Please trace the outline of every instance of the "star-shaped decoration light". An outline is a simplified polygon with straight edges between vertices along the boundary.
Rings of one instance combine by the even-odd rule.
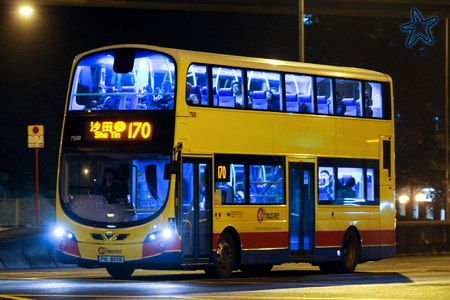
[[[431,17],[425,20],[417,9],[412,9],[411,14],[412,22],[404,24],[401,27],[403,31],[410,30],[410,34],[407,40],[407,47],[410,47],[420,38],[428,44],[432,45],[434,41],[430,32],[430,28],[437,23],[438,19],[436,16]]]

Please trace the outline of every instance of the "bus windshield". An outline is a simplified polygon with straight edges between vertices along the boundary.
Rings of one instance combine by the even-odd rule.
[[[124,48],[101,52],[82,58],[75,68],[68,109],[69,111],[92,110],[173,110],[174,106],[175,64],[169,56],[149,51]]]
[[[123,155],[91,155],[87,156],[68,154],[64,156],[63,174],[65,174],[61,181],[61,193],[64,210],[81,221],[105,222],[110,223],[128,223],[149,218],[162,209],[167,199],[169,187],[169,180],[164,180],[164,165],[170,162],[170,157],[134,158]]]

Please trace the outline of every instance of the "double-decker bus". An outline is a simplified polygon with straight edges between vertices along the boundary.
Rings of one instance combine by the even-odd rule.
[[[87,268],[104,267],[112,277],[127,278],[137,269],[204,270],[208,275],[227,278],[235,269],[250,274],[262,274],[283,263],[310,263],[327,272],[353,272],[358,263],[395,256],[394,153],[394,135],[392,81],[388,75],[362,69],[205,53],[150,46],[129,44],[101,48],[78,55],[73,62],[62,133],[57,190],[57,257],[61,262]]]

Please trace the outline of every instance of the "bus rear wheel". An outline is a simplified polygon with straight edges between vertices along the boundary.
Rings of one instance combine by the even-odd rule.
[[[107,273],[108,272],[113,278],[118,279],[128,279],[133,273],[135,269],[131,267],[116,265],[106,266]]]
[[[354,271],[358,263],[360,258],[361,246],[355,233],[353,230],[348,230],[344,236],[342,248],[341,259],[339,263],[339,271],[342,273],[350,273]]]
[[[343,243],[341,249],[341,260],[336,262],[323,262],[317,264],[322,272],[327,273],[350,273],[355,270],[360,258],[361,246],[355,233],[353,230],[348,230],[345,234],[343,239]]]
[[[215,271],[215,275],[219,278],[228,278],[231,274],[234,268],[236,259],[236,251],[234,241],[231,235],[227,232],[223,232],[219,238],[217,249]]]

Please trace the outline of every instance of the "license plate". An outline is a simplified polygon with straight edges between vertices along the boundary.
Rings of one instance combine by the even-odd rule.
[[[98,261],[104,263],[124,263],[124,257],[122,256],[98,256]]]

